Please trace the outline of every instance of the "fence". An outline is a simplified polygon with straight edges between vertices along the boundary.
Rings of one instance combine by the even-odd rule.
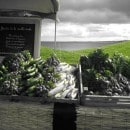
[[[34,102],[11,102],[7,100],[5,101],[0,100],[0,130],[57,130],[62,128],[62,130],[66,127],[62,126],[69,125],[65,128],[69,127],[68,128],[67,130],[130,130],[130,109],[128,108],[112,107],[100,107],[76,106],[74,105],[70,107],[66,107],[65,105],[59,109],[53,104],[42,104]],[[60,121],[60,123],[57,122]]]

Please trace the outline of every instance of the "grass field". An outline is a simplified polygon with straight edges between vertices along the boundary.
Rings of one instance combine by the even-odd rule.
[[[94,50],[98,48],[87,49],[75,51],[67,51],[57,50],[51,49],[47,47],[43,47],[42,45],[41,50],[41,57],[45,59],[51,55],[51,54],[55,53],[60,60],[66,62],[70,64],[77,64],[79,61],[80,56],[83,55],[87,55]],[[102,49],[111,56],[116,52],[121,53],[126,56],[130,57],[130,41],[124,41],[126,42],[122,42],[109,45],[106,45],[100,48]]]

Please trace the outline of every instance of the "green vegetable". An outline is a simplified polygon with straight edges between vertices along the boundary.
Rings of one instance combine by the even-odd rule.
[[[12,95],[12,94],[16,95],[33,96],[37,96],[37,97],[45,95],[46,97],[49,90],[55,87],[55,82],[57,82],[60,78],[60,77],[56,71],[55,73],[55,68],[59,63],[59,61],[55,55],[53,55],[50,57],[45,61],[40,57],[36,59],[33,58],[28,50],[26,50],[18,53],[12,54],[5,57],[0,65],[0,94],[7,95]]]
[[[8,71],[6,67],[2,64],[1,63],[0,68],[1,73],[7,73]]]
[[[35,91],[36,87],[34,84],[33,86],[29,87],[26,92],[27,93],[31,93]]]
[[[29,86],[35,85],[41,82],[41,79],[39,78],[31,78],[27,79],[26,85]]]
[[[98,49],[94,51],[87,56],[81,56],[80,61],[82,72],[82,74],[83,86],[88,87],[88,94],[90,94],[90,92],[94,94],[105,95],[122,95],[126,96],[130,95],[130,80],[130,58],[126,57],[125,57],[121,54],[116,53],[110,58],[108,54],[104,53],[101,49]]]

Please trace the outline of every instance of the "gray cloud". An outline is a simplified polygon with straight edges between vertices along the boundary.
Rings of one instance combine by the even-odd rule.
[[[119,40],[130,39],[130,8],[129,9],[130,4],[130,0],[59,0],[61,1],[61,5],[60,10],[58,13],[59,18],[61,22],[60,21],[57,25],[57,40],[62,41],[62,40],[67,41],[71,40],[74,41],[78,40],[77,41],[106,40]],[[54,40],[54,26],[55,28],[53,19],[48,21],[43,20],[42,33],[42,39],[45,40]]]
[[[81,23],[106,23],[104,24],[111,23],[129,23],[130,21],[130,11],[129,7],[130,3],[130,0],[79,0],[61,0],[61,8],[59,12],[59,17],[62,22],[66,22]]]
[[[104,6],[108,4],[110,0],[79,0],[81,1],[73,0],[62,0],[61,3],[61,9],[64,10],[73,10],[80,11],[88,9],[100,9],[106,7]]]
[[[113,11],[121,12],[127,15],[130,15],[130,10],[129,5],[130,7],[130,0],[111,0],[111,4],[109,4],[110,9]]]

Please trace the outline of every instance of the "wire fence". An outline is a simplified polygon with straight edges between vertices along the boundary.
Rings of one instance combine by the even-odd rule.
[[[76,125],[77,123],[77,130],[130,130],[130,109],[125,109],[110,107],[109,108],[103,107],[79,107],[77,111],[77,120]]]
[[[0,130],[52,130],[52,124],[53,120],[52,116],[53,106],[51,105],[45,105],[29,103],[25,103],[7,102],[1,102],[0,100]]]
[[[62,125],[67,126],[67,130],[130,130],[130,109],[126,108],[103,107],[93,107],[81,106],[75,107],[74,111],[77,113],[73,112],[69,112],[69,107],[60,107],[60,109],[55,110],[55,114],[53,109],[56,109],[53,104],[45,105],[38,103],[30,103],[16,102],[4,101],[0,101],[0,130],[58,130],[58,128],[62,128],[62,130],[64,129]],[[61,127],[55,126],[55,128],[54,129],[54,125],[56,125],[56,123]],[[72,105],[70,108],[71,110],[72,111]],[[70,117],[74,115],[74,118]],[[57,122],[59,119],[60,123]],[[67,124],[71,126],[70,127],[68,126],[67,125]],[[71,124],[68,123],[72,122],[71,123]],[[64,110],[59,110],[62,109]],[[72,127],[73,124],[73,129]]]

